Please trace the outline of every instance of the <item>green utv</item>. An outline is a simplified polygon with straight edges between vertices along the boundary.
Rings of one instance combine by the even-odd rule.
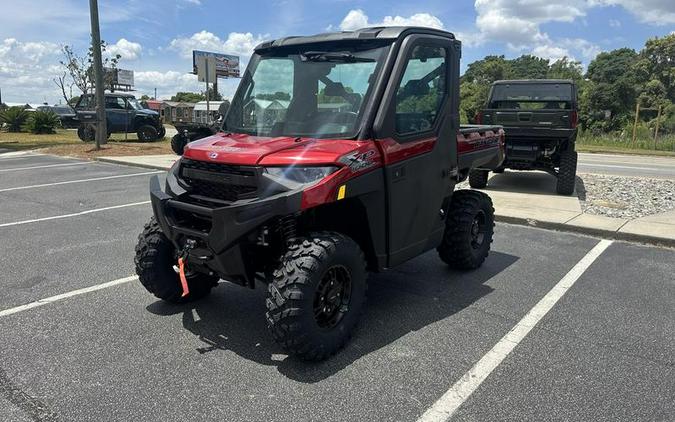
[[[502,172],[505,168],[517,170],[541,170],[557,177],[557,194],[570,195],[574,192],[577,166],[577,154],[575,147],[577,132],[577,91],[575,83],[571,80],[501,80],[493,83],[488,99],[487,108],[477,114],[474,122],[478,124],[495,124],[503,126],[506,134],[506,158],[502,166],[494,172]],[[487,185],[489,169],[474,169],[470,175],[470,185],[474,188],[482,188]]]

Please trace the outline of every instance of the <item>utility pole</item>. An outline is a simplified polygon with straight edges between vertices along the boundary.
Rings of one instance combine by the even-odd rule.
[[[96,130],[96,150],[100,149],[100,145],[107,143],[107,131],[105,107],[103,71],[102,65],[100,31],[99,25],[98,8],[97,0],[89,0],[90,10],[91,29],[93,56],[93,68],[95,79],[96,115],[97,115]]]
[[[154,95],[153,99],[156,100],[157,100],[157,88],[154,88]]]

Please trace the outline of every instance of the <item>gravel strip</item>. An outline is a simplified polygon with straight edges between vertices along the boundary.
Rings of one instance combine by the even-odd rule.
[[[670,180],[587,174],[582,174],[577,177],[577,183],[576,187],[580,202],[584,213],[607,216],[617,218],[637,218],[660,213],[675,209],[675,181]]]

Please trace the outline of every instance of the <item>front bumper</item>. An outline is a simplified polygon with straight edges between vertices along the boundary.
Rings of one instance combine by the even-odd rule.
[[[175,183],[175,178],[170,171],[167,177],[167,192],[161,189],[158,176],[153,176],[150,181],[150,193],[153,212],[165,236],[172,241],[180,251],[188,240],[194,240],[197,246],[188,255],[188,264],[216,273],[221,277],[242,284],[253,285],[254,269],[246,256],[245,247],[250,234],[272,219],[300,211],[302,194],[300,190],[280,193],[263,199],[236,202],[231,205],[219,207],[211,207],[181,200],[182,195],[173,196],[171,190],[181,189]],[[192,223],[196,221],[200,223],[196,226]]]

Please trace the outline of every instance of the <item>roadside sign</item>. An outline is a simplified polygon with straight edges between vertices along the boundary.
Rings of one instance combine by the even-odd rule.
[[[198,82],[216,83],[216,62],[214,57],[206,56],[201,56],[197,58],[197,68]]]
[[[238,56],[197,50],[193,50],[193,73],[198,75],[198,59],[204,57],[212,57],[215,61],[215,70],[216,68],[215,76],[218,77],[228,78],[233,77],[237,78],[240,77],[239,58]]]
[[[132,70],[118,69],[117,70],[117,81],[116,79],[117,84],[122,85],[133,86],[134,84],[134,73]]]

